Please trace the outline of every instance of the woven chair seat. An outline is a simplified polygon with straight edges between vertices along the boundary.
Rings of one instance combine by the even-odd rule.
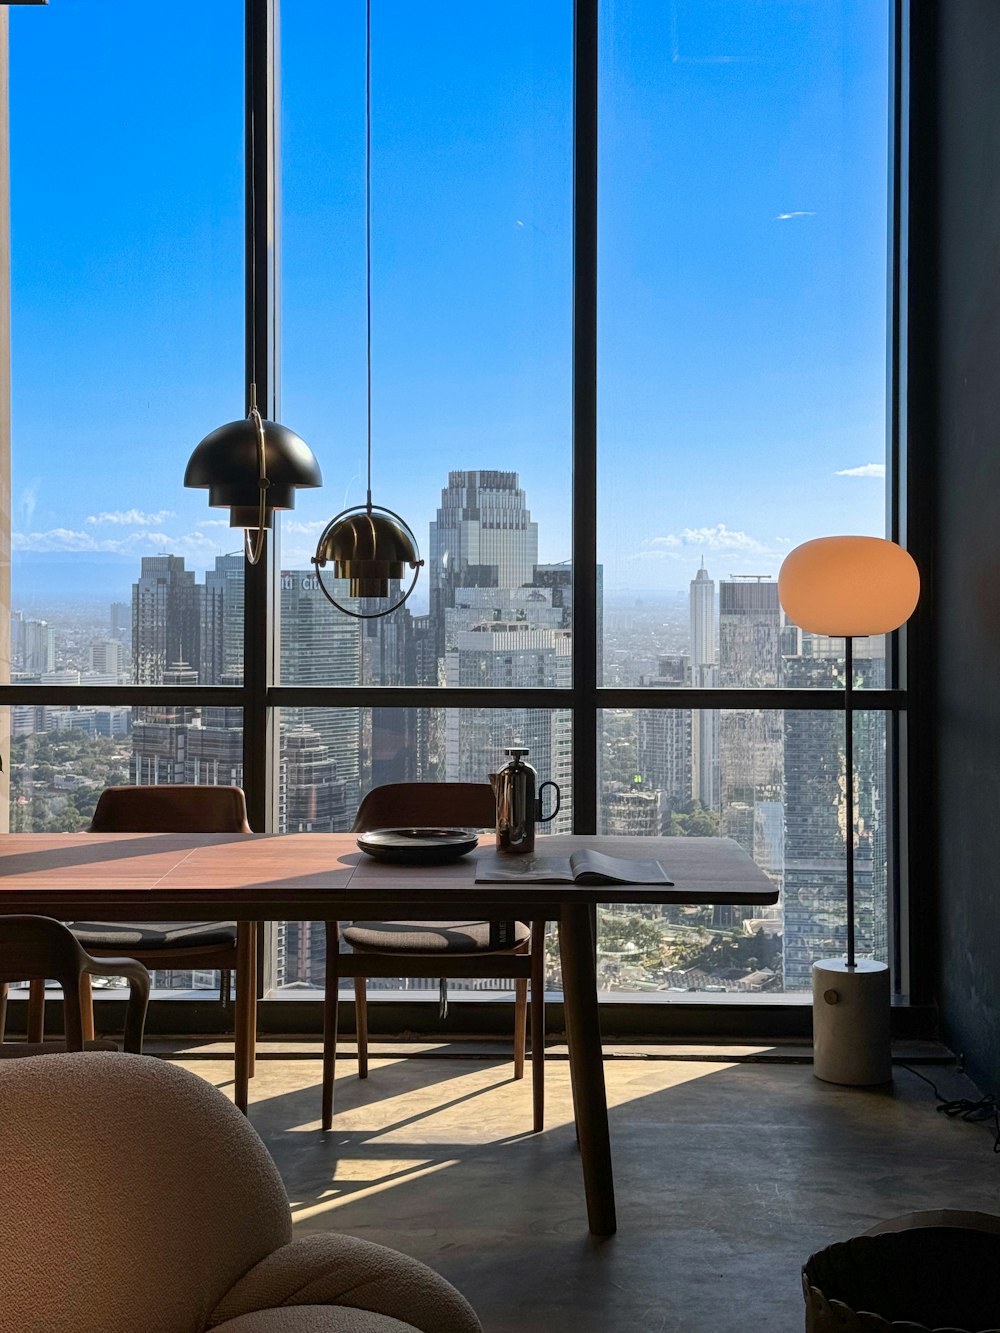
[[[112,949],[126,954],[131,950],[146,950],[221,947],[232,944],[237,936],[235,923],[223,922],[208,923],[202,922],[140,923],[130,922],[84,922],[67,923],[83,948]]]
[[[373,951],[404,954],[423,953],[469,954],[490,951],[490,921],[455,922],[401,921],[358,921],[343,929],[342,937],[356,952]],[[515,944],[522,944],[530,939],[530,928],[520,922],[515,922]]]

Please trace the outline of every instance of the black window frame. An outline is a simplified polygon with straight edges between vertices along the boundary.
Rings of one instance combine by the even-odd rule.
[[[569,710],[572,718],[574,832],[595,833],[598,827],[599,717],[602,710],[749,708],[796,710],[841,710],[843,695],[835,690],[662,687],[655,689],[605,687],[599,681],[597,522],[598,507],[597,462],[599,36],[601,0],[574,0],[573,60],[572,562],[574,585],[571,687],[526,689],[281,685],[279,671],[280,539],[267,541],[264,560],[245,569],[244,678],[242,686],[62,686],[0,685],[0,704],[107,705],[140,706],[161,703],[241,707],[244,725],[244,782],[251,826],[266,832],[277,828],[279,718],[281,707],[434,708],[508,707]],[[273,419],[280,419],[280,315],[279,0],[244,0],[245,38],[246,389],[254,381],[258,400]],[[906,293],[909,86],[907,66],[911,20],[906,0],[886,0],[891,27],[889,232],[888,236],[887,457],[887,533],[906,544]],[[907,867],[919,852],[906,817],[908,784],[913,781],[916,747],[907,745],[907,654],[924,631],[890,635],[886,689],[859,691],[854,709],[881,710],[887,715],[888,880],[892,966],[897,1001],[920,1000],[926,989],[925,968],[911,968],[911,942],[923,920],[909,896]],[[683,1006],[717,1011],[719,1032],[747,1031],[748,1010],[766,1012],[765,1031],[775,1031],[775,997],[742,1007],[739,1020],[728,1005]],[[308,1029],[304,1004],[281,1002],[283,1019]],[[611,1006],[625,1016],[660,1007],[638,1001]],[[270,990],[269,950],[264,949],[260,983],[262,994]]]

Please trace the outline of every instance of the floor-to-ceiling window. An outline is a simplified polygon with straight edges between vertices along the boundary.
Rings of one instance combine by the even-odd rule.
[[[600,5],[598,335],[599,447],[599,551],[604,569],[603,684],[645,693],[601,715],[600,825],[606,832],[733,836],[783,889],[779,905],[757,911],[665,910],[654,924],[632,913],[627,951],[607,954],[609,985],[626,988],[762,992],[808,990],[812,961],[844,949],[844,720],[831,712],[784,708],[782,690],[831,690],[843,686],[843,642],[818,638],[789,624],[778,601],[777,572],[787,551],[811,537],[850,532],[886,536],[890,49],[890,14],[879,0],[724,0],[606,0]],[[857,886],[865,951],[889,956],[885,713],[866,710],[856,722]],[[885,687],[885,643],[860,640],[855,684]],[[772,692],[772,707],[726,708],[724,690]],[[684,688],[701,691],[699,707],[683,707]]]
[[[735,837],[783,889],[777,908],[599,912],[601,987],[654,1000],[801,991],[813,958],[843,947],[843,821],[842,646],[788,625],[777,601],[776,569],[796,542],[839,530],[886,534],[891,22],[886,0],[580,0],[541,5],[372,5],[371,161],[373,494],[414,526],[426,564],[407,606],[381,620],[355,621],[320,595],[310,559],[325,521],[364,497],[366,422],[365,221],[365,5],[281,0],[281,41],[255,63],[244,58],[244,14],[278,13],[276,0],[173,6],[170,13],[80,2],[10,13],[10,131],[12,387],[10,683],[1,685],[11,829],[81,828],[107,782],[243,782],[244,717],[279,710],[274,745],[245,781],[268,784],[276,829],[347,829],[365,790],[386,781],[484,780],[516,743],[564,790],[557,830]],[[270,404],[317,452],[325,478],[280,524],[272,621],[250,616],[251,633],[281,635],[274,681],[246,669],[244,564],[226,518],[181,484],[186,457],[203,434],[244,411],[244,97],[274,71],[275,247],[257,247],[279,293]],[[859,645],[856,683],[880,694],[856,719],[857,873],[863,951],[892,956],[891,812],[885,646]],[[269,932],[273,988],[307,988],[322,979],[323,931],[280,924]],[[596,340],[596,412],[581,389],[587,340]],[[574,581],[573,551],[591,555]]]

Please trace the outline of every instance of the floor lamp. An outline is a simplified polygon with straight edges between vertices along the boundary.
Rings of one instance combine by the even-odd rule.
[[[890,981],[888,964],[856,957],[854,854],[853,694],[853,638],[895,631],[912,615],[919,595],[919,575],[911,556],[894,542],[860,535],[818,538],[796,547],[784,560],[779,575],[779,600],[790,622],[805,631],[845,639],[845,809],[847,940],[847,957],[816,961],[812,965],[814,1074],[826,1082],[850,1085],[871,1085],[891,1080]]]

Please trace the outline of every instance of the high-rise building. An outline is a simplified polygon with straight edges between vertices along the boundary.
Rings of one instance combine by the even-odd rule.
[[[183,662],[191,664],[197,681],[197,665],[200,660],[200,588],[196,585],[194,572],[186,570],[183,557],[168,555],[142,557],[140,576],[132,590],[132,650],[134,682],[138,684],[163,684],[164,674],[172,664]]]
[[[243,637],[245,562],[243,552],[215,557],[214,569],[206,570],[204,587],[200,590],[199,603],[200,655],[198,665],[200,684],[219,684],[224,675],[237,683],[242,681],[244,649]]]
[[[571,682],[572,577],[569,565],[537,565],[538,535],[515,471],[452,471],[429,535],[430,625],[436,659],[435,681],[450,686],[521,688],[564,686]],[[434,733],[433,723],[425,724],[426,763],[436,742],[443,750],[443,777],[448,780],[484,781],[488,771],[503,762],[505,748],[526,745],[540,778],[559,782],[565,804],[548,831],[567,831],[571,826],[571,720],[566,710],[481,709],[444,710],[443,737]],[[417,673],[430,674],[425,651]]]
[[[783,745],[782,712],[777,709],[722,709],[719,720],[719,752],[721,833],[734,838],[762,865],[771,853],[757,842],[764,826],[755,816],[758,803],[780,803],[783,798]],[[782,685],[782,616],[776,583],[767,576],[749,576],[720,581],[719,684],[724,687],[769,688]],[[716,923],[722,925],[737,921],[741,913],[717,908]]]
[[[702,564],[690,586],[690,685],[696,689],[712,688],[718,684],[715,615],[715,584]],[[694,709],[691,718],[692,742],[692,780],[693,796],[707,809],[718,810],[720,805],[719,712],[715,709]]]
[[[630,836],[660,836],[668,831],[669,815],[659,790],[647,790],[640,785],[617,793],[606,803],[605,830],[609,835]]]
[[[684,709],[640,709],[635,712],[636,728],[637,772],[646,791],[656,790],[660,795],[664,819],[668,824],[671,812],[688,810],[692,799],[692,711]]]
[[[531,582],[538,556],[537,522],[532,521],[516,471],[451,471],[435,520],[430,523],[429,552],[430,615],[438,634],[437,655],[443,655],[444,610],[454,605],[454,590],[461,587],[489,587],[516,588]]]
[[[476,608],[471,628],[445,630],[449,646],[444,659],[444,679],[447,686],[518,689],[559,687],[568,684],[571,677],[570,632],[544,623],[554,612],[545,594],[533,589],[542,599],[537,608],[542,624],[535,623],[524,606],[512,614],[503,608]],[[562,809],[545,831],[564,832],[571,829],[571,718],[565,709],[446,709],[445,726],[445,778],[451,781],[484,781],[489,770],[503,763],[505,748],[525,745],[541,780],[556,780],[563,794]],[[496,589],[496,600],[506,602],[532,590]],[[463,619],[468,608],[458,607],[447,614]]]
[[[292,570],[281,573],[281,680],[285,685],[356,685],[361,683],[361,628],[364,623],[343,614],[330,604],[322,594],[314,571]],[[363,764],[361,716],[357,708],[309,708],[283,708],[282,713],[282,750],[289,763],[287,778],[287,819],[297,819],[295,785],[303,769],[288,749],[292,737],[301,737],[303,728],[310,729],[325,748],[323,761],[328,766],[328,786],[341,794],[334,803],[323,799],[319,807],[329,818],[327,832],[349,829],[368,781],[367,765]],[[353,606],[345,585],[337,585],[340,602]],[[318,780],[312,767],[310,782]]]
[[[14,611],[11,615],[11,669],[20,677],[39,677],[56,669],[54,628],[44,620],[25,617],[21,611]]]
[[[111,637],[115,638],[127,643],[131,643],[132,623],[132,610],[131,603],[123,602],[112,602],[109,609],[109,625]]]
[[[120,639],[93,639],[88,648],[88,667],[90,673],[98,673],[112,678],[110,683],[117,684],[124,665],[125,656],[124,645]]]
[[[186,781],[200,785],[243,785],[243,714],[241,708],[225,706],[206,706],[201,708],[199,718],[190,728],[187,739],[187,756]],[[236,683],[224,677],[220,684]]]

